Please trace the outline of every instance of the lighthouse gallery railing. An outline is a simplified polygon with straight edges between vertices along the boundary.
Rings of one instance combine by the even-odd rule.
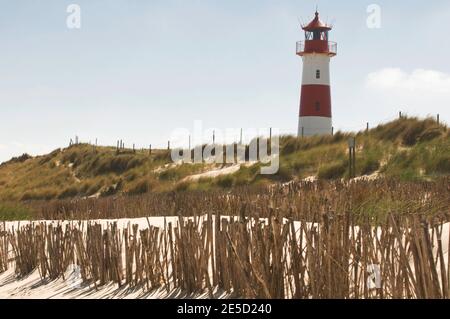
[[[336,55],[337,53],[337,44],[338,43],[329,41],[327,43],[325,52],[330,54],[332,55]],[[298,55],[302,55],[305,53],[305,49],[306,43],[305,41],[298,41],[296,45],[296,52]],[[319,47],[323,48],[323,41],[319,40],[317,42],[318,45],[314,45],[316,41],[312,40],[312,42],[310,39],[308,48],[308,52],[313,52],[316,50],[312,49],[311,51],[311,46],[314,47]]]

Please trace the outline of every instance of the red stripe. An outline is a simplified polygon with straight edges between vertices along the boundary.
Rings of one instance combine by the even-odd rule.
[[[305,42],[305,53],[327,53],[329,52],[328,41],[320,40],[308,40],[306,41]]]
[[[330,86],[324,85],[303,85],[301,89],[300,114],[300,116],[311,116],[328,117],[332,117],[331,108],[331,95]]]

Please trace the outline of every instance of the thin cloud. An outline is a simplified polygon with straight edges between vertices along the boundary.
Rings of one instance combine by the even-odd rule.
[[[422,94],[424,92],[433,93],[450,94],[450,75],[436,70],[418,69],[413,70],[411,73],[406,72],[399,68],[385,68],[378,71],[368,74],[366,81],[366,86],[371,89],[386,90],[404,91],[415,92],[418,94]]]

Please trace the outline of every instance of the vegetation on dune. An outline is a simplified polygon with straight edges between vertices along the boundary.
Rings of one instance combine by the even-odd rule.
[[[341,160],[341,161],[332,162],[332,163],[324,165],[319,169],[318,176],[319,179],[334,179],[339,178],[345,174],[347,167],[347,162]]]
[[[32,219],[35,215],[32,209],[21,204],[15,203],[0,203],[0,221],[17,220],[28,220]]]
[[[323,181],[311,182],[301,181],[284,184],[267,185],[261,182],[247,186],[234,186],[226,191],[220,186],[213,188],[203,188],[199,185],[212,183],[210,179],[200,180],[197,184],[179,183],[177,192],[165,192],[161,193],[145,192],[148,187],[152,187],[151,181],[138,181],[132,196],[114,196],[84,199],[65,199],[46,201],[30,201],[19,206],[28,210],[31,219],[95,219],[132,218],[150,216],[190,216],[201,215],[209,211],[216,212],[220,211],[222,215],[240,215],[251,216],[252,212],[256,212],[263,217],[267,217],[275,211],[280,212],[286,217],[298,219],[302,216],[313,216],[327,211],[342,214],[350,213],[356,220],[369,218],[374,222],[380,221],[389,214],[399,215],[420,213],[427,215],[434,215],[439,211],[445,213],[450,208],[449,177],[445,177],[430,181],[401,181],[387,178],[371,181],[360,180],[352,181]]]
[[[118,194],[134,195],[149,192],[185,191],[230,189],[234,187],[253,185],[264,185],[302,179],[313,176],[326,180],[348,178],[348,152],[347,141],[350,136],[355,136],[357,141],[356,158],[356,176],[369,175],[377,172],[384,176],[406,180],[429,180],[450,174],[450,131],[445,125],[439,125],[432,119],[403,118],[366,131],[362,131],[354,134],[338,132],[332,136],[317,136],[305,138],[298,138],[291,136],[280,136],[280,169],[276,175],[262,176],[259,172],[262,164],[244,165],[234,174],[214,178],[186,179],[186,177],[222,167],[222,164],[172,164],[169,150],[153,150],[151,155],[146,151],[122,150],[118,153],[114,147],[95,147],[85,144],[75,145],[65,149],[58,149],[48,155],[35,157],[24,154],[0,165],[0,201],[23,201],[61,199],[81,197],[101,197]]]
[[[0,167],[5,166],[11,164],[18,163],[22,163],[33,157],[26,153],[25,153],[20,156],[16,157],[14,157],[8,161],[0,164]]]

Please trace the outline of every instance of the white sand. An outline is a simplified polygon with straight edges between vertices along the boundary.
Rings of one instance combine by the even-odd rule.
[[[179,290],[175,290],[168,292],[162,288],[148,292],[143,291],[142,288],[131,288],[127,286],[123,286],[119,288],[117,284],[112,283],[96,288],[93,284],[89,285],[83,285],[80,280],[72,277],[69,271],[66,274],[66,280],[60,278],[53,281],[43,281],[40,277],[38,270],[36,270],[26,277],[21,279],[17,279],[12,268],[0,275],[0,299],[103,299],[150,299],[173,298],[209,298],[209,292],[195,295],[187,295]],[[227,296],[225,292],[215,290],[213,293],[214,298],[223,298]]]
[[[192,175],[186,177],[181,181],[197,181],[202,178],[214,178],[225,175],[230,175],[235,173],[240,170],[241,165],[239,164],[238,164],[226,167],[223,168],[210,170],[203,173]]]

